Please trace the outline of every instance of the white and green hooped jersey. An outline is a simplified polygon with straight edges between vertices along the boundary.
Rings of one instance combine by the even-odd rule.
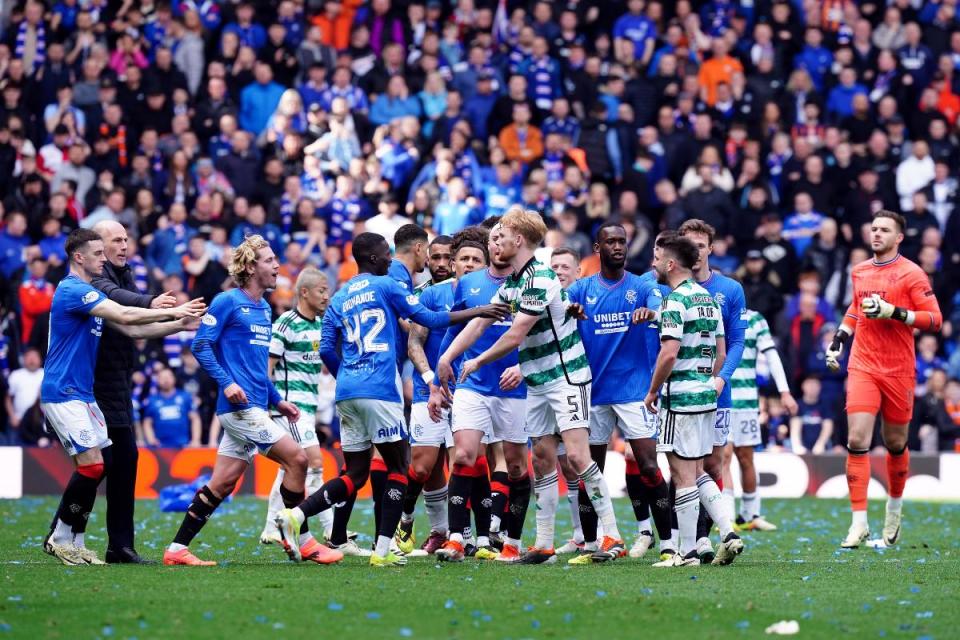
[[[732,410],[759,410],[758,389],[756,378],[757,361],[760,354],[775,346],[768,324],[761,314],[752,310],[745,310],[747,326],[744,337],[744,345],[742,358],[731,379]]]
[[[724,337],[724,329],[720,308],[709,293],[691,279],[683,282],[664,299],[660,320],[660,330],[661,340],[678,340],[680,344],[677,360],[668,378],[662,397],[665,408],[675,413],[703,413],[715,410],[717,406],[717,394],[712,380],[714,364],[717,356],[717,340]]]
[[[565,381],[570,384],[585,384],[591,382],[591,374],[575,318],[567,317],[568,298],[554,272],[540,261],[532,258],[520,271],[506,278],[491,302],[510,304],[512,313],[522,313],[534,316],[538,319],[522,342],[519,351],[519,364],[529,391],[533,394],[558,381]]]
[[[269,354],[279,359],[274,369],[274,383],[281,396],[296,405],[302,413],[301,421],[312,423],[318,407],[318,391],[322,368],[319,352],[322,318],[318,317],[312,321],[304,317],[295,308],[279,316],[273,326]]]

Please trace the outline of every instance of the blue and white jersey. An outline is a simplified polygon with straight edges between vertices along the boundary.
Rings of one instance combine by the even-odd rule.
[[[391,277],[361,273],[350,280],[335,294],[324,317],[319,354],[323,362],[336,377],[336,401],[359,398],[401,402],[398,378],[396,347],[400,330],[397,319],[406,318],[428,328],[437,328],[449,325],[450,312],[434,312],[423,306],[413,291],[404,289]]]
[[[94,371],[99,343],[103,327],[103,319],[90,315],[90,311],[106,298],[104,294],[77,276],[69,273],[58,285],[52,300],[48,348],[41,391],[42,403],[56,403],[78,400],[89,403],[95,402],[93,391]]]
[[[275,406],[282,400],[268,374],[269,349],[272,331],[271,307],[265,299],[254,301],[242,290],[237,288],[218,294],[213,300],[201,323],[193,342],[192,351],[203,368],[219,385],[216,413],[220,415],[256,407],[265,410],[271,405]],[[224,389],[234,383],[238,384],[247,397],[247,403],[233,404],[224,396]]]
[[[423,290],[419,297],[420,304],[433,311],[450,312],[454,303],[454,287],[456,282],[453,278],[430,286]],[[446,328],[430,329],[423,348],[431,370],[435,370],[440,354],[440,347],[446,332]],[[420,375],[414,375],[413,380],[413,403],[427,402],[429,398],[429,388]]]
[[[483,396],[506,398],[526,398],[527,393],[526,384],[522,383],[515,389],[508,391],[500,390],[500,377],[506,369],[519,364],[519,354],[515,351],[500,359],[487,364],[471,374],[458,388],[471,390]],[[458,282],[455,292],[453,310],[469,309],[488,304],[498,292],[506,277],[494,277],[488,269],[465,274]],[[477,357],[495,343],[512,326],[512,317],[492,324],[477,341],[463,353],[463,360]],[[442,355],[465,325],[453,325],[447,332],[440,349]]]
[[[621,404],[642,401],[647,393],[659,350],[659,335],[657,322],[632,323],[633,310],[641,307],[658,309],[663,298],[655,281],[627,272],[618,282],[611,282],[598,273],[573,283],[568,290],[570,300],[583,306],[587,319],[579,321],[579,329],[594,380],[591,392],[591,405]]]
[[[733,279],[712,271],[710,276],[706,281],[698,283],[711,294],[721,310],[726,344],[726,358],[719,375],[725,382],[724,388],[718,400],[718,409],[732,409],[731,379],[740,362],[743,353],[744,337],[748,322],[747,317],[744,292],[740,283]]]

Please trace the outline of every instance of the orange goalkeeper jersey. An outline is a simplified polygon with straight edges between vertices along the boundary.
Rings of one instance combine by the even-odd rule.
[[[937,332],[943,323],[940,308],[927,276],[917,264],[899,255],[883,264],[868,259],[852,269],[853,300],[843,321],[846,326],[854,329],[854,338],[848,369],[896,377],[915,377],[914,329]],[[915,312],[915,320],[913,326],[897,320],[868,319],[862,314],[860,305],[863,299],[877,293],[890,304]]]

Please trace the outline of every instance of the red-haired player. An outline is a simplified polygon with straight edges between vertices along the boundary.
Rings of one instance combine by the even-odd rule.
[[[914,329],[929,332],[940,331],[943,317],[927,276],[917,265],[898,253],[906,220],[899,214],[881,209],[873,218],[870,236],[874,259],[857,264],[852,271],[854,298],[826,354],[828,367],[837,371],[844,343],[856,332],[850,355],[847,394],[848,431],[846,472],[852,510],[852,524],[841,547],[856,548],[870,537],[867,513],[867,489],[870,477],[869,449],[877,414],[882,416],[882,439],[887,451],[888,498],[882,540],[887,547],[896,544],[900,536],[903,489],[909,472],[908,427],[912,415],[915,381]]]

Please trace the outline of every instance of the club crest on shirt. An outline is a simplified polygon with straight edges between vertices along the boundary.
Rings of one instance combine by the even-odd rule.
[[[626,300],[628,303],[635,304],[638,298],[636,290],[628,289],[625,295]]]
[[[417,304],[419,300],[417,296],[412,294],[406,297],[406,299],[407,303],[411,305],[416,305]]]
[[[719,292],[715,294],[714,298],[718,306],[723,307],[725,306],[726,298],[725,294]]]
[[[217,321],[216,317],[208,313],[201,318],[201,322],[205,325],[213,327],[217,325]]]
[[[95,301],[100,295],[95,291],[90,291],[83,295],[82,300],[84,304],[89,304]]]

